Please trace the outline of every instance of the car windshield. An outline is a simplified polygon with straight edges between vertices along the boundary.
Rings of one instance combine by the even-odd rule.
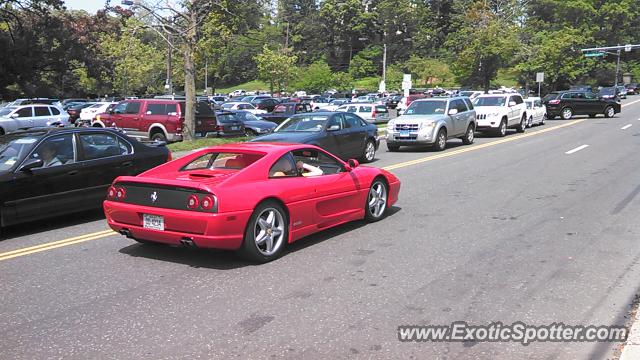
[[[256,161],[260,159],[263,155],[259,154],[249,153],[217,152],[211,152],[197,157],[182,168],[181,171],[202,170],[238,170],[243,169],[254,163]]]
[[[327,121],[328,116],[309,115],[303,116],[297,116],[289,118],[275,129],[274,132],[317,132],[322,130]]]
[[[0,171],[5,171],[10,169],[22,158],[30,151],[34,144],[38,141],[38,137],[34,136],[23,136],[17,137],[9,135],[4,137],[5,138],[0,137]]]
[[[6,116],[10,114],[10,113],[16,109],[16,107],[7,107],[0,109],[0,116]]]
[[[413,101],[406,111],[404,115],[429,115],[444,114],[446,109],[447,101]]]
[[[504,106],[505,104],[505,97],[479,97],[475,99],[473,104],[476,106]]]

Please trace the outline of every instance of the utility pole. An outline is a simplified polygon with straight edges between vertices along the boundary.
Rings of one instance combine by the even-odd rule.
[[[383,45],[383,68],[382,77],[384,82],[386,82],[386,67],[387,51],[387,47],[386,43],[384,44]]]
[[[172,37],[169,33],[167,36],[168,47],[167,48],[167,68],[166,79],[165,90],[166,90],[168,94],[173,94],[172,77],[172,52],[173,48],[172,43]]]
[[[622,45],[602,47],[589,48],[581,49],[585,57],[603,57],[607,54],[617,55],[617,59],[615,79],[614,83],[616,87],[618,84],[619,73],[620,63],[620,59],[622,48],[626,52],[630,52],[634,49],[640,49],[640,44],[628,44],[626,45]],[[616,53],[608,52],[610,51],[616,50]]]
[[[615,77],[615,81],[614,86],[618,86],[619,71],[620,65],[620,61],[621,49],[617,49],[617,60]]]
[[[209,95],[208,92],[208,58],[205,58],[205,92],[208,96]]]

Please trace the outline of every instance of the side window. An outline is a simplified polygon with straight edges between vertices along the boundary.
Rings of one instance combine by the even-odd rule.
[[[147,105],[146,114],[149,115],[166,115],[167,113],[167,108],[165,104],[160,104],[150,103]]]
[[[321,151],[313,149],[305,149],[301,150],[292,151],[298,173],[304,176],[315,176],[336,174],[344,171],[343,166],[338,161]]]
[[[118,142],[120,150],[120,154],[123,155],[128,155],[133,153],[133,148],[131,144],[124,140],[120,138],[118,138]]]
[[[117,104],[114,109],[114,113],[119,114],[124,114],[127,107],[129,103],[127,102],[122,102],[118,104]]]
[[[468,111],[467,107],[464,101],[460,100],[456,100],[456,108],[457,108],[459,113],[460,113]]]
[[[540,100],[536,100],[534,103],[534,106],[537,107],[541,107],[542,105],[542,104]]]
[[[523,102],[523,100],[521,96],[515,96],[514,98],[516,102],[516,104],[522,104]]]
[[[347,112],[353,113],[357,112],[357,107],[355,106],[350,106],[347,108]]]
[[[177,104],[167,104],[166,107],[166,114],[169,115],[173,116],[178,115]]]
[[[269,178],[288,177],[293,177],[298,176],[298,172],[297,172],[295,163],[293,157],[291,153],[287,153],[287,154],[280,158],[271,168],[269,172]]]
[[[27,106],[27,107],[22,108],[17,111],[18,117],[22,118],[25,117],[31,117],[33,116],[32,112],[32,108],[31,106]]]
[[[345,119],[346,127],[351,128],[357,128],[362,126],[362,124],[357,116],[354,115],[349,113],[347,113],[343,115]]]
[[[49,108],[52,114],[55,115],[60,115],[60,110],[57,108],[55,107],[51,107]]]
[[[327,129],[332,128],[330,127],[338,126],[338,129],[336,130],[341,130],[344,128],[343,123],[343,118],[342,114],[336,114],[328,121],[327,125]]]
[[[36,149],[31,155],[30,158],[42,159],[44,164],[43,167],[51,167],[75,163],[75,155],[73,139],[73,134],[66,134],[52,137],[47,139],[41,144]]]
[[[585,93],[585,98],[588,99],[595,99],[596,97],[596,95],[590,92],[586,92],[588,93]]]
[[[120,145],[115,135],[104,133],[99,133],[95,134],[80,134],[80,143],[83,150],[84,160],[90,160],[114,156],[121,155],[121,150]]]
[[[467,106],[469,110],[473,110],[474,108],[472,103],[470,99],[468,98],[464,98],[463,100]]]
[[[372,111],[372,107],[370,106],[360,106],[359,112],[365,112],[367,113]]]
[[[125,113],[128,114],[138,114],[140,110],[140,107],[141,103],[139,102],[130,102],[126,107]]]
[[[43,106],[37,106],[35,107],[34,108],[36,117],[43,116],[51,116],[51,114],[49,110],[49,107]]]

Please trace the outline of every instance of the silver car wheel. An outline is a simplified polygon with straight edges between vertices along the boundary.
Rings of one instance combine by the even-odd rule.
[[[444,132],[440,132],[439,135],[438,140],[438,144],[440,148],[440,149],[444,149],[446,145],[446,136]]]
[[[254,237],[257,249],[262,254],[266,256],[270,256],[276,253],[282,245],[285,236],[284,227],[285,229],[284,219],[280,211],[274,208],[267,208],[261,212],[257,219],[254,229]]]
[[[566,120],[570,119],[571,118],[573,114],[572,115],[572,110],[570,108],[566,108],[562,110],[562,118]]]
[[[381,182],[378,181],[373,184],[369,192],[368,199],[368,204],[370,213],[373,217],[378,218],[382,216],[386,208],[387,198],[387,191],[385,185]]]
[[[609,117],[613,117],[615,114],[615,109],[614,111],[613,107],[609,107],[607,110],[607,116]]]
[[[374,160],[375,154],[375,146],[373,142],[369,141],[368,141],[366,146],[365,153],[365,159],[369,162]]]

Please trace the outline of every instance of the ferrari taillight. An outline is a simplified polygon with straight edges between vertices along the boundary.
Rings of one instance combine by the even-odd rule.
[[[126,197],[126,192],[124,188],[120,187],[121,188],[116,188],[116,199],[119,200],[124,200]]]
[[[110,199],[112,199],[116,197],[116,192],[117,194],[116,188],[114,186],[110,186],[108,190],[107,197]]]
[[[199,200],[197,196],[198,195],[191,195],[189,196],[187,204],[187,207],[192,210],[197,209],[199,204]]]
[[[215,203],[215,199],[214,197],[210,195],[207,195],[203,197],[201,202],[201,206],[203,210],[210,210],[214,207]]]

